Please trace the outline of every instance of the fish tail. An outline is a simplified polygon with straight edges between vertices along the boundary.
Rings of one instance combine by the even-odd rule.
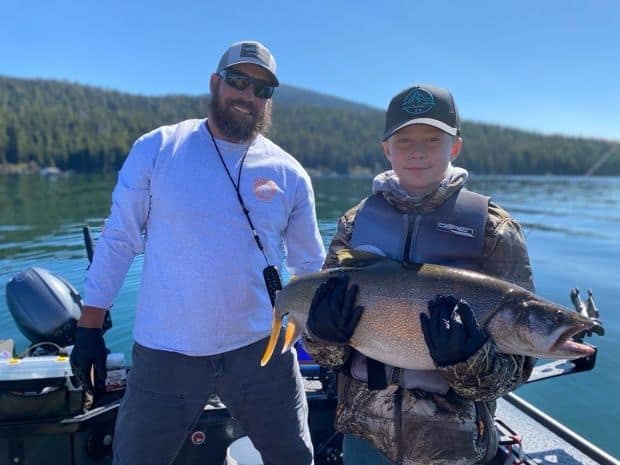
[[[291,346],[296,338],[297,334],[297,325],[293,318],[289,315],[286,328],[283,348],[282,349],[282,353],[283,353],[290,349]]]
[[[278,339],[281,328],[282,323],[282,319],[275,314],[275,311],[272,323],[272,328],[269,340],[266,347],[260,362],[261,366],[264,367],[268,363],[272,356]]]

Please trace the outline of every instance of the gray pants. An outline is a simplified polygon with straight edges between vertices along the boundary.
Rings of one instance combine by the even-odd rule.
[[[261,367],[259,361],[266,344],[265,339],[242,348],[213,356],[191,357],[176,353],[149,349],[137,344],[133,348],[131,369],[128,376],[127,389],[119,409],[114,440],[114,465],[166,465],[171,463],[179,452],[188,433],[199,418],[210,395],[217,394],[260,452],[265,465],[309,465],[313,463],[313,452],[307,420],[308,408],[298,364],[294,352],[279,353],[279,346],[266,367]]]

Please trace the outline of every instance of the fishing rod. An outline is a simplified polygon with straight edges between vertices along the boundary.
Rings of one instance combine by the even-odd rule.
[[[92,262],[93,258],[93,243],[91,234],[89,226],[85,225],[82,229],[84,242],[86,250],[87,256],[89,263],[89,267]]]
[[[596,162],[589,168],[583,176],[586,177],[591,176],[602,164],[606,162],[609,157],[616,151],[613,147],[611,150],[610,150],[606,153]]]
[[[94,253],[94,245],[90,229],[88,225],[84,225],[82,229],[84,243],[88,260],[88,265],[86,269],[88,270],[92,264]],[[108,329],[112,327],[112,321],[110,311],[107,311],[104,319],[103,328],[104,332]]]
[[[594,163],[590,166],[582,176],[583,177],[591,177],[613,154],[619,155],[620,151],[618,151],[618,146],[619,145],[615,144],[606,152]],[[545,212],[539,219],[532,224],[539,225],[549,214],[549,212]],[[525,232],[526,239],[534,229],[528,227],[528,231]]]

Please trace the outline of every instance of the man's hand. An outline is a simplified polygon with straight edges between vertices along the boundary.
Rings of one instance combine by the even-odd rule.
[[[73,372],[77,377],[81,385],[90,393],[97,397],[105,392],[105,382],[107,374],[106,367],[107,352],[102,329],[82,327],[78,326],[76,329],[74,346],[70,356],[70,361]],[[94,369],[94,386],[91,380],[91,369]]]
[[[444,367],[464,361],[481,348],[488,338],[485,332],[480,329],[467,302],[461,299],[457,301],[456,297],[439,295],[434,299],[428,302],[428,306],[430,317],[425,314],[420,315],[421,325],[430,354],[437,366]]]
[[[310,308],[307,324],[308,330],[315,336],[325,341],[343,344],[349,341],[361,317],[363,310],[363,306],[355,306],[355,299],[359,289],[358,285],[353,285],[347,290],[349,278],[346,274],[341,276],[330,278],[319,287],[315,293]]]

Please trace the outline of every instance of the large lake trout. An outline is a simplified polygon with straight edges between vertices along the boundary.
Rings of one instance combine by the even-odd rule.
[[[359,285],[356,305],[363,305],[364,312],[348,344],[364,355],[394,366],[410,369],[436,369],[428,351],[421,328],[419,314],[427,311],[428,301],[439,294],[456,296],[468,302],[477,321],[493,341],[499,352],[554,359],[572,359],[588,356],[595,350],[570,338],[584,330],[604,334],[600,322],[541,298],[521,287],[480,273],[450,267],[427,264],[409,264],[386,258],[366,255],[360,260],[354,257],[350,260],[356,265],[326,270],[293,280],[279,292],[275,301],[271,336],[261,362],[265,366],[273,352],[284,318],[286,323],[285,343],[282,350],[286,351],[300,335],[305,326],[311,301],[316,289],[330,277],[346,273],[350,279],[349,284]]]

